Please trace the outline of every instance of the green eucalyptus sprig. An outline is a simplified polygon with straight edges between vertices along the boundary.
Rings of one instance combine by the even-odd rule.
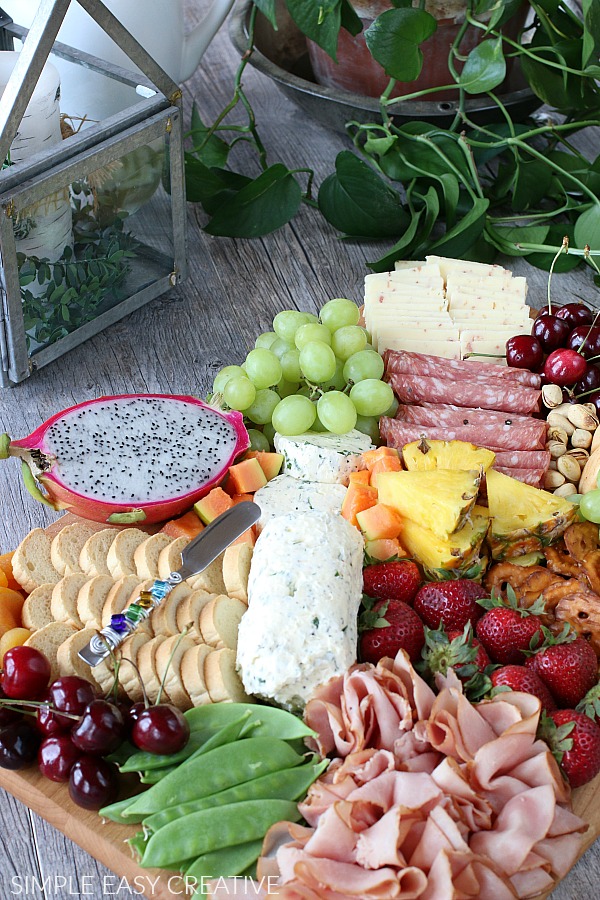
[[[423,67],[423,43],[437,27],[435,19],[422,7],[413,9],[412,0],[392,0],[393,7],[379,15],[365,33],[366,46],[391,79],[380,101],[380,119],[371,123],[347,123],[356,152],[341,150],[333,174],[326,178],[317,194],[320,213],[349,240],[393,240],[389,251],[369,265],[378,272],[392,267],[397,258],[418,258],[430,252],[491,262],[498,252],[527,257],[531,263],[548,268],[564,234],[575,245],[600,248],[600,157],[588,161],[570,142],[577,130],[600,127],[600,19],[596,0],[582,0],[582,14],[575,13],[565,0],[529,0],[534,16],[521,43],[505,35],[505,26],[519,10],[522,0],[470,0],[466,18],[448,54],[448,83],[434,90],[456,90],[459,108],[449,129],[417,121],[397,127],[393,118],[395,81],[414,81]],[[264,235],[291,220],[303,201],[312,204],[310,169],[289,169],[280,163],[269,165],[252,106],[242,87],[243,72],[252,53],[257,9],[276,27],[275,0],[255,0],[250,19],[248,47],[236,75],[233,99],[211,127],[204,126],[195,111],[191,134],[193,149],[185,156],[188,198],[200,201],[211,218],[206,230],[213,234],[244,237]],[[326,7],[316,0],[286,0],[287,9],[300,29],[334,58],[341,27],[355,34],[362,25],[347,0],[333,0]],[[510,61],[518,62],[534,94],[556,111],[542,121],[516,122],[498,94]],[[242,139],[255,147],[261,172],[255,179],[229,168],[229,151]],[[497,106],[497,121],[483,127],[474,122],[466,111],[466,98],[485,93]],[[469,29],[481,31],[482,41],[464,57],[459,47]],[[224,119],[240,103],[249,118],[247,125],[229,126]],[[557,267],[562,271],[579,264],[582,258],[572,253],[562,256]],[[430,98],[430,89],[403,96],[403,100]],[[296,175],[309,171],[308,188],[303,192]],[[228,129],[235,135],[229,144],[221,137]]]

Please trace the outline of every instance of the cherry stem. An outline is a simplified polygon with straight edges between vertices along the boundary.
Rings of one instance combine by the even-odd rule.
[[[568,254],[569,248],[569,240],[568,236],[564,236],[560,247],[552,261],[549,271],[548,284],[547,286],[548,312],[551,316],[552,313],[551,304],[551,282],[555,265],[563,250]]]
[[[144,706],[146,709],[149,707],[149,703],[148,698],[141,674],[138,667],[131,659],[125,657],[121,657],[121,662],[128,662],[134,669],[142,691]]]
[[[0,701],[0,707],[15,711],[19,711],[25,714],[36,715],[38,710],[45,708],[57,714],[74,720],[79,721],[81,717],[75,714],[61,711],[53,704],[48,701],[39,701],[21,700],[10,698],[2,698]]]
[[[178,638],[169,657],[161,682],[155,705],[159,704],[161,699],[167,675],[175,654],[182,640],[187,634],[189,630],[189,626],[186,625],[183,629]]]

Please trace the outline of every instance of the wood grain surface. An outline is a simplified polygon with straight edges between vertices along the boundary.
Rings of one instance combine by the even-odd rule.
[[[367,260],[374,259],[390,245],[342,242],[317,212],[307,206],[284,230],[254,241],[214,238],[201,231],[207,219],[199,206],[188,204],[190,277],[185,283],[93,338],[13,389],[0,390],[0,430],[21,438],[56,411],[94,396],[121,392],[157,391],[205,395],[217,370],[224,364],[241,362],[259,332],[270,328],[274,314],[287,307],[315,311],[331,297],[346,296],[360,302]],[[29,900],[66,900],[71,897],[116,898],[142,897],[138,888],[120,883],[105,865],[111,861],[103,854],[101,862],[77,846],[59,830],[7,793],[0,791],[0,900],[20,897]],[[292,168],[313,167],[316,186],[332,171],[337,152],[352,145],[303,116],[267,78],[247,67],[243,84],[257,114],[257,124],[271,163],[280,160]],[[204,120],[210,122],[231,97],[237,58],[224,28],[210,46],[198,71],[184,87],[187,121],[194,100]],[[0,465],[0,553],[12,549],[32,527],[47,526],[57,515],[33,501],[22,487],[15,460]],[[553,893],[553,900],[581,900],[597,897],[600,880],[600,847],[591,848]],[[555,277],[553,287],[556,301],[579,296],[596,305],[597,292],[588,273],[579,271]],[[507,263],[518,274],[527,274],[532,307],[545,304],[546,275],[518,259]],[[231,157],[231,165],[241,170],[259,172],[244,146],[238,144]],[[208,5],[207,0],[188,0],[188,26],[199,23]],[[599,151],[584,134],[577,141],[592,159]],[[592,797],[587,806],[595,814],[596,804]],[[23,788],[22,798],[28,802],[28,789]],[[242,122],[241,113],[234,113],[234,121]],[[147,900],[157,897],[148,889]],[[77,823],[73,837],[80,838]]]

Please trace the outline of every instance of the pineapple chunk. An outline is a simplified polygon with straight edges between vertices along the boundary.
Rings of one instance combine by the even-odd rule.
[[[423,438],[418,441],[411,442],[403,447],[402,454],[406,469],[413,470],[447,469],[454,470],[475,470],[481,467],[484,471],[491,467],[495,459],[495,454],[491,451],[467,442],[455,440],[450,441],[434,440],[427,440]]]
[[[487,509],[480,506],[474,506],[468,521],[461,529],[445,540],[413,521],[405,519],[402,534],[402,542],[411,556],[415,557],[420,562],[431,577],[444,579],[445,573],[450,572],[459,577],[479,561],[479,552],[488,530],[489,522]]]
[[[404,517],[408,518],[434,533],[443,540],[462,528],[470,511],[476,502],[481,474],[476,471],[465,471],[437,469],[430,471],[416,471],[382,472],[372,476],[372,482],[377,488],[380,502],[393,507]]]
[[[568,500],[521,482],[491,469],[486,474],[489,514],[492,521],[488,542],[494,560],[510,559],[541,550],[559,537],[576,517],[576,506]]]

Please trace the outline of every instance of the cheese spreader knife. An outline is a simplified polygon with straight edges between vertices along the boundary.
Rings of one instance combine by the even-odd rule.
[[[167,596],[175,586],[190,577],[201,572],[223,552],[235,539],[241,535],[259,519],[261,512],[260,507],[253,502],[245,501],[235,505],[219,516],[185,547],[182,553],[182,566],[165,580],[156,579],[148,590],[141,591],[137,600],[121,613],[112,616],[110,624],[93,637],[87,645],[78,652],[79,657],[91,667],[96,666],[110,655],[152,612]]]

